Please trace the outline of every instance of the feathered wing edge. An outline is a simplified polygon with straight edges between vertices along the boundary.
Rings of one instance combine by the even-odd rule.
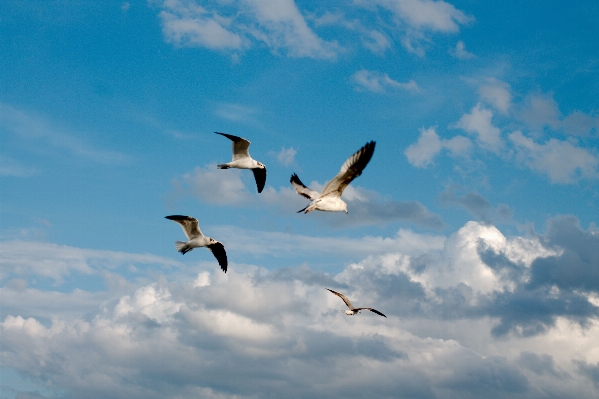
[[[234,161],[240,158],[250,157],[249,152],[249,147],[251,143],[248,140],[241,137],[219,132],[214,133],[224,136],[232,141],[232,160]]]
[[[370,161],[373,155],[375,149],[376,143],[375,141],[370,141],[361,148],[344,162],[338,174],[330,181],[327,184],[323,190],[321,196],[329,195],[334,192],[338,192],[340,196],[346,186],[352,182],[356,178],[361,175],[364,169]]]
[[[252,169],[252,171],[254,175],[257,187],[258,193],[261,193],[263,190],[265,185],[267,173],[266,168],[262,169],[263,168],[254,168],[256,169]]]
[[[348,306],[349,310],[353,310],[355,309],[348,298],[344,295],[340,293],[327,288],[324,289],[326,289],[332,293],[340,297],[345,303]]]
[[[213,254],[217,260],[222,270],[226,273],[228,268],[228,262],[226,252],[223,244],[222,243],[217,241],[213,244],[207,246],[207,247]]]
[[[203,234],[200,229],[198,220],[190,216],[182,215],[172,215],[168,216],[165,216],[165,218],[173,221],[179,224],[182,228],[184,233],[187,237],[190,240],[196,237],[204,235]]]

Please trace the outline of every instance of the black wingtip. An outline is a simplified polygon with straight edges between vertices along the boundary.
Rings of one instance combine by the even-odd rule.
[[[190,217],[189,216],[183,215],[168,215],[170,216],[165,216],[165,218],[171,220],[175,221],[180,220],[186,220]]]

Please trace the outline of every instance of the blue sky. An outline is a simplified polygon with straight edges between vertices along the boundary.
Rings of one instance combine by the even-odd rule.
[[[320,2],[292,1],[14,1],[0,3],[0,178],[1,314],[2,398],[81,397],[289,397],[289,386],[297,397],[412,397],[425,398],[512,397],[596,397],[599,386],[599,256],[599,58],[596,2],[548,1],[542,5],[508,1],[361,0]],[[295,213],[307,204],[288,184],[292,172],[316,189],[335,175],[346,158],[370,140],[378,142],[374,156],[362,175],[343,193],[350,213]],[[229,272],[224,276],[210,252],[200,249],[181,257],[172,243],[183,238],[180,228],[163,217],[171,213],[196,216],[205,234],[223,242],[229,256]],[[214,131],[242,136],[251,141],[250,154],[268,167],[267,187],[258,195],[250,171],[216,170],[216,164],[230,161],[230,142]],[[356,303],[375,307],[390,318],[365,313],[351,319],[342,313],[343,303],[323,287],[345,292]],[[363,376],[352,379],[347,367]]]

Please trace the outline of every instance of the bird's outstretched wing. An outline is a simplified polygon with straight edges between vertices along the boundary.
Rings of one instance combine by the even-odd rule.
[[[226,273],[227,271],[228,266],[228,262],[226,252],[223,244],[222,243],[217,241],[213,244],[207,246],[207,247],[213,254],[217,260],[222,270]]]
[[[165,218],[176,222],[180,224],[185,234],[189,240],[196,238],[203,235],[199,227],[198,220],[194,218],[189,216],[179,215],[173,215],[167,216]]]
[[[347,297],[340,293],[327,288],[325,288],[329,291],[338,296],[343,300],[350,310],[354,310],[354,308],[350,301]]]
[[[250,141],[240,137],[224,133],[216,132],[215,133],[226,137],[232,141],[232,149],[233,155],[232,160],[234,161],[238,159],[243,158],[250,157],[249,152]]]
[[[254,168],[256,169],[252,169],[252,171],[254,175],[257,187],[258,193],[262,192],[265,185],[266,177],[267,173],[266,168]]]
[[[386,316],[382,313],[372,308],[357,308],[354,310],[368,310],[372,312],[377,314],[386,318],[388,316]]]
[[[345,188],[357,177],[361,175],[363,170],[367,165],[371,159],[375,148],[376,143],[374,141],[370,141],[351,156],[348,158],[342,166],[339,173],[330,181],[327,183],[320,196],[333,195],[340,197]]]
[[[291,184],[299,195],[303,196],[308,199],[313,200],[317,199],[320,195],[320,193],[310,189],[303,184],[300,180],[298,176],[294,173],[289,180]]]

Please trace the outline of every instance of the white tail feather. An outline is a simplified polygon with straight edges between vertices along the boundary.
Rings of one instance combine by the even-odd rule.
[[[175,247],[177,251],[185,253],[186,251],[185,250],[187,246],[187,242],[177,241],[175,243]]]

